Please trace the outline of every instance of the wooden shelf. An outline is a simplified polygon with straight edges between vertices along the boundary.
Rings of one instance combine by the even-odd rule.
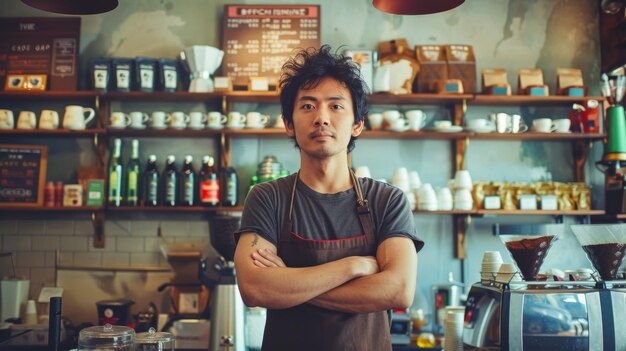
[[[107,130],[98,128],[98,129],[73,130],[59,129],[54,130],[36,129],[0,129],[0,135],[5,136],[34,136],[57,137],[91,137],[97,134],[104,134]]]
[[[49,207],[37,206],[33,207],[19,206],[0,206],[0,212],[6,211],[25,212],[100,212],[104,210],[104,207],[92,206],[70,207]]]
[[[229,129],[224,129],[222,132],[227,135],[236,138],[254,137],[259,138],[278,138],[283,137],[287,140],[287,135],[285,129],[281,128],[275,128],[253,129],[247,129],[242,129],[237,130]]]
[[[221,101],[224,95],[221,93],[193,93],[180,91],[176,92],[165,92],[161,91],[157,92],[146,92],[132,91],[130,92],[111,92],[101,95],[105,100],[126,101],[136,101],[159,102],[198,102],[217,101]]]
[[[600,103],[604,101],[604,97],[596,96],[577,97],[563,96],[539,96],[517,95],[506,96],[496,95],[476,94],[472,99],[468,101],[468,104],[473,105],[517,106],[525,106],[529,105],[542,106],[553,106],[564,105],[574,103],[578,103],[589,100],[598,100]]]
[[[116,207],[110,206],[107,208],[107,212],[235,212],[243,210],[243,206],[227,207],[215,207],[193,206],[176,206],[172,207],[168,206],[122,206]]]
[[[606,137],[606,135],[601,133],[588,134],[586,133],[548,133],[526,132],[524,133],[473,133],[469,138],[481,140],[501,140],[505,141],[516,140],[527,140],[556,141],[579,140],[600,140]]]
[[[413,210],[413,213],[418,214],[422,214],[443,215],[474,215],[477,213],[476,210],[471,210],[467,211],[461,210],[446,210],[448,211],[440,210],[433,211],[417,210]]]
[[[429,105],[452,104],[461,103],[465,100],[471,100],[475,96],[472,94],[410,94],[396,95],[381,93],[369,95],[369,103],[373,105],[388,104],[420,104]]]
[[[462,139],[473,136],[473,133],[465,132],[448,133],[428,130],[412,131],[399,132],[389,131],[376,131],[366,130],[361,134],[360,138],[375,139],[436,139],[447,140]]]
[[[480,209],[476,211],[476,215],[547,215],[556,216],[560,215],[575,216],[600,216],[605,214],[604,210],[537,210],[488,210]]]
[[[203,129],[199,130],[183,129],[128,129],[118,129],[110,128],[107,135],[119,137],[194,137],[198,138],[219,136],[222,132],[222,130]]]
[[[99,94],[94,91],[36,91],[14,92],[1,91],[0,94],[0,100],[6,100],[10,99],[21,100],[47,100],[45,101],[54,100],[93,100]]]
[[[278,92],[274,91],[264,92],[258,92],[236,91],[225,93],[226,98],[230,102],[254,102],[275,103],[279,103],[280,101]]]

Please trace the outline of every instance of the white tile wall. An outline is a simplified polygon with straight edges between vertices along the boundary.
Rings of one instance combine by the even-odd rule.
[[[42,286],[55,286],[55,267],[57,263],[62,266],[71,267],[170,267],[160,250],[160,246],[163,240],[176,242],[188,240],[209,242],[209,226],[207,220],[139,220],[135,221],[119,220],[105,222],[105,248],[97,248],[93,247],[93,226],[89,220],[59,220],[55,219],[39,220],[0,220],[0,250],[13,252],[16,274],[31,280],[30,298],[36,298]],[[157,236],[157,228],[161,225],[163,238]]]

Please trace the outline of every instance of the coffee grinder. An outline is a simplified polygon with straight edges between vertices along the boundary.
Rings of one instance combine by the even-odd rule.
[[[607,139],[604,145],[604,153],[601,161],[596,162],[596,167],[605,174],[605,213],[612,214],[626,213],[626,197],[625,193],[626,183],[626,119],[623,106],[618,105],[607,108]]]
[[[228,216],[210,218],[210,230],[211,244],[221,256],[211,264],[203,260],[201,266],[202,273],[199,280],[211,289],[211,319],[209,351],[246,351],[245,334],[245,308],[237,285],[234,262],[234,255],[236,244],[234,238],[234,233],[239,227],[240,218]]]

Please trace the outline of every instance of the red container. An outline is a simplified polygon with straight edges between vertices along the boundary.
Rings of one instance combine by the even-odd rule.
[[[126,299],[119,299],[115,300],[106,300],[100,301],[96,303],[98,311],[98,319],[99,325],[103,325],[107,324],[124,326],[128,325],[128,321],[130,306],[134,304],[134,301]]]

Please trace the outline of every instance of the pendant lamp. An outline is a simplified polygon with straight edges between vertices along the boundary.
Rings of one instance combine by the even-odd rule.
[[[87,15],[104,13],[115,9],[118,5],[118,0],[22,0],[23,3],[37,9],[54,13],[76,15]]]
[[[421,15],[432,14],[446,11],[457,7],[462,4],[466,0],[373,0],[373,6],[383,12],[400,15]]]

